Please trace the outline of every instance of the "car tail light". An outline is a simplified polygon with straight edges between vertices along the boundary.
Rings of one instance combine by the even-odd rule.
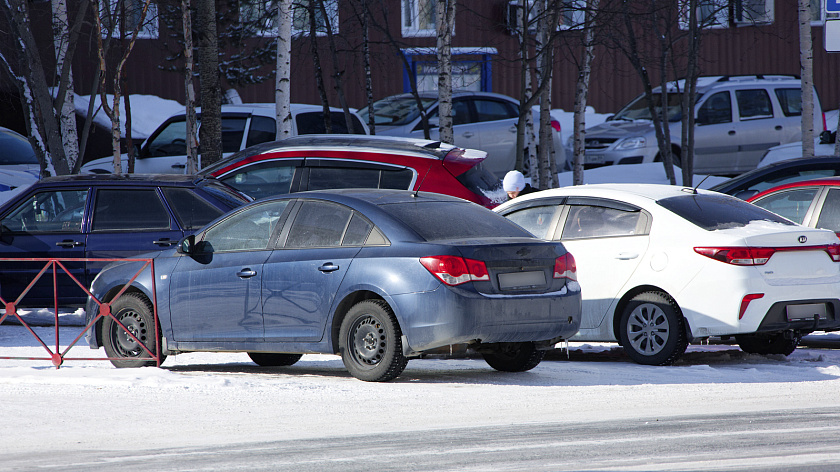
[[[746,266],[764,265],[777,250],[773,248],[728,247],[720,247],[716,248],[708,247],[695,247],[694,249],[697,253],[729,264]]]
[[[559,121],[555,120],[551,120],[551,122],[550,123],[552,128],[557,132],[561,132],[561,125]]]
[[[825,112],[822,112],[822,123],[823,131],[827,130],[827,125],[826,121]]]
[[[437,278],[447,285],[454,286],[471,281],[489,281],[489,275],[485,263],[481,261],[455,256],[440,255],[436,256],[424,257],[420,259],[421,264]]]
[[[742,319],[751,301],[765,297],[763,293],[756,293],[754,294],[748,294],[743,297],[740,307],[739,316],[739,320]]]
[[[576,281],[576,263],[572,254],[568,252],[563,256],[556,258],[555,262],[553,278],[557,279],[560,278],[564,278]]]
[[[766,248],[732,247],[695,247],[694,249],[697,253],[729,264],[747,266],[753,266],[762,265],[766,263],[774,253],[779,252],[804,251],[817,251],[822,250],[826,252],[834,262],[840,262],[840,244],[831,244],[827,245]]]

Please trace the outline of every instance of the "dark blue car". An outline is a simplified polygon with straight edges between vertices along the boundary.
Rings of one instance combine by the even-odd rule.
[[[539,240],[514,223],[474,203],[444,195],[392,190],[339,190],[328,193],[306,192],[257,201],[221,218],[175,247],[155,255],[157,300],[161,334],[154,336],[151,280],[148,271],[134,281],[126,294],[114,301],[110,311],[135,336],[131,336],[110,318],[100,319],[87,336],[92,348],[104,346],[108,356],[137,358],[111,361],[118,367],[155,365],[134,337],[153,350],[159,341],[165,355],[191,351],[246,352],[260,366],[292,365],[305,353],[339,353],[350,373],[361,380],[382,381],[393,379],[403,371],[409,358],[446,345],[468,342],[495,370],[526,371],[538,365],[547,349],[577,333],[582,305],[574,260],[561,243]],[[91,286],[92,293],[101,300],[109,300],[137,273],[139,262],[120,262],[105,268]],[[90,300],[86,311],[89,323],[98,314],[98,305]]]
[[[125,258],[175,245],[179,240],[230,210],[249,202],[248,198],[217,180],[180,175],[88,175],[45,178],[0,206],[0,258]],[[44,262],[6,262],[0,262],[0,293],[5,301],[14,302],[44,266]],[[38,307],[53,306],[53,283],[51,270],[20,300],[19,306]],[[72,279],[59,270],[57,274],[58,302],[61,306],[83,306],[88,296]],[[65,262],[67,268],[86,288],[106,263],[102,262]]]

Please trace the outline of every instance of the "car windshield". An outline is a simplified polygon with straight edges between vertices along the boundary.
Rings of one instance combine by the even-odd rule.
[[[638,97],[624,107],[614,116],[613,120],[652,120],[648,105],[648,101],[643,94]],[[668,121],[673,122],[681,121],[681,108],[682,94],[677,92],[669,92],[668,97]],[[658,92],[653,95],[654,108],[657,113],[661,113],[662,96]],[[698,94],[698,99],[702,96]]]
[[[379,125],[394,126],[404,125],[410,123],[419,116],[419,110],[414,96],[401,96],[399,97],[389,97],[373,103],[372,107],[374,111],[375,124]],[[369,107],[365,107],[358,112],[363,122],[369,123]],[[434,98],[421,98],[421,102],[426,110],[437,100]]]
[[[725,195],[695,194],[688,194],[657,200],[658,204],[690,222],[706,230],[710,231],[743,227],[754,221],[763,221],[774,222],[789,225],[795,225],[789,221],[773,213],[739,199]]]
[[[0,155],[0,165],[29,164],[38,164],[38,161],[32,148],[30,143],[26,139],[19,135],[10,131],[0,130],[0,147],[3,151]]]
[[[453,201],[439,202],[424,202],[420,201],[381,205],[382,209],[411,228],[426,241],[505,237],[521,237],[534,238],[534,236],[504,217],[473,203]]]

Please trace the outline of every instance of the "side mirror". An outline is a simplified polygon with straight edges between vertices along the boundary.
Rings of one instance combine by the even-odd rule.
[[[435,117],[431,118],[428,118],[428,123],[430,128],[436,128],[440,126],[440,121],[439,117]]]
[[[181,239],[178,244],[176,251],[181,254],[191,255],[195,253],[195,235],[191,234]]]

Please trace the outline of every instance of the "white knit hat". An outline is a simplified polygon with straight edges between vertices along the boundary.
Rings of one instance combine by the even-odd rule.
[[[515,191],[520,191],[524,189],[525,185],[525,179],[523,174],[519,171],[513,170],[506,174],[503,180],[503,187],[506,192]]]

